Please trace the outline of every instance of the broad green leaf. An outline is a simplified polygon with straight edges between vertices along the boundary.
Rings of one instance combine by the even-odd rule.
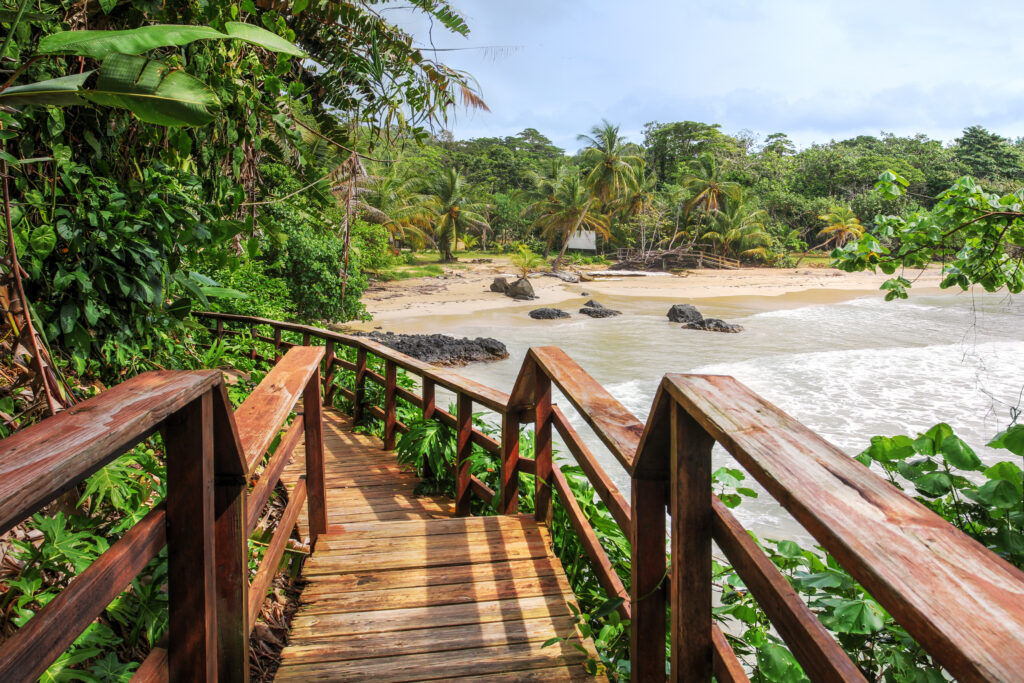
[[[831,628],[842,633],[871,634],[884,628],[884,614],[879,606],[871,600],[858,600],[854,601],[846,601],[835,609],[831,616]]]
[[[1022,499],[1021,493],[1015,485],[1011,482],[999,479],[995,479],[987,482],[979,488],[976,494],[977,498],[986,503],[995,507],[1007,509],[1015,507],[1019,505]]]
[[[84,91],[83,96],[97,104],[127,109],[144,121],[166,126],[203,125],[215,118],[211,110],[220,106],[220,102],[212,90],[201,81],[179,70],[172,69],[161,62],[141,57],[114,53],[107,57],[102,64],[95,90]]]
[[[56,246],[57,240],[57,235],[52,225],[46,224],[41,224],[32,230],[29,236],[29,245],[33,252],[41,258],[48,256]]]
[[[962,470],[974,471],[982,469],[982,464],[980,460],[973,450],[964,442],[960,438],[950,434],[943,439],[939,445],[939,451],[948,463]]]
[[[199,288],[207,297],[214,298],[224,298],[245,299],[249,298],[249,295],[245,293],[235,289],[224,287],[216,287],[204,286]]]
[[[766,679],[774,683],[795,683],[805,680],[802,670],[792,654],[785,648],[777,644],[769,642],[764,644],[757,649],[757,662],[759,669]]]
[[[230,36],[272,51],[288,54],[299,57],[304,57],[305,53],[287,40],[261,27],[250,24],[238,22],[226,22],[225,31]]]
[[[931,428],[924,434],[918,437],[914,442],[914,446],[920,454],[932,456],[937,454],[940,449],[940,445],[947,436],[953,436],[952,428],[947,424],[941,423]]]
[[[870,439],[871,446],[863,453],[873,460],[880,462],[890,462],[894,460],[902,460],[914,454],[914,442],[907,436],[898,436],[891,438],[883,436],[875,436]]]
[[[114,53],[137,55],[159,47],[185,45],[199,39],[226,38],[225,34],[207,26],[161,25],[150,25],[127,30],[94,30],[57,32],[44,37],[40,40],[38,50],[39,54],[59,54],[84,56],[102,60]]]
[[[82,73],[8,88],[0,93],[0,104],[13,106],[40,105],[69,106],[83,103],[81,91],[89,78],[96,71],[87,71]]]
[[[298,15],[308,7],[310,0],[296,0],[293,5],[292,10],[292,15]]]
[[[61,328],[64,333],[70,333],[74,330],[75,324],[79,316],[78,310],[73,302],[65,302],[62,306],[60,310],[59,316]]]
[[[1010,482],[1020,491],[1024,494],[1024,486],[1022,486],[1022,477],[1024,474],[1016,464],[1006,461],[1002,461],[983,471],[985,476],[992,480],[1001,480]]]
[[[1024,456],[1024,424],[1019,424],[1013,426],[996,436],[988,445],[989,447],[1006,449],[1018,456]]]
[[[914,480],[914,485],[919,492],[930,497],[939,497],[948,494],[952,488],[952,482],[948,474],[944,472],[934,472],[920,477]]]

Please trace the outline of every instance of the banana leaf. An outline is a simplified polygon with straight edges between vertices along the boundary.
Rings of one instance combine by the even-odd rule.
[[[66,31],[47,35],[40,40],[38,50],[39,54],[52,54],[85,56],[101,60],[114,53],[137,55],[162,47],[186,45],[197,40],[210,39],[239,39],[275,52],[280,52],[303,57],[303,52],[283,38],[258,26],[237,22],[227,22],[224,33],[207,26],[165,25],[154,25],[125,30],[100,30]]]
[[[213,91],[201,81],[179,70],[145,57],[113,53],[105,58],[99,70],[11,88],[0,92],[0,104],[14,105],[43,104],[65,106],[89,101],[99,105],[128,109],[143,121],[168,126],[198,126],[211,122],[220,103]],[[98,74],[94,82],[90,76]]]

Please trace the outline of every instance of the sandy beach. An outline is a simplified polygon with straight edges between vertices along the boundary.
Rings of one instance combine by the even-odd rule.
[[[889,276],[882,273],[847,273],[832,268],[804,267],[798,269],[744,268],[737,270],[700,269],[674,274],[652,274],[644,276],[614,276],[576,283],[566,283],[557,278],[538,274],[531,275],[530,281],[538,298],[527,302],[517,301],[488,289],[494,278],[504,276],[511,281],[517,277],[507,259],[495,258],[488,263],[462,263],[446,268],[443,276],[374,283],[364,294],[363,300],[374,320],[358,327],[391,326],[401,321],[428,316],[454,316],[509,307],[555,307],[583,296],[611,298],[621,301],[630,299],[687,301],[728,297],[772,297],[805,292],[810,300],[820,299],[834,301],[879,291],[879,287]],[[914,283],[914,293],[937,289],[941,275],[939,267],[903,274]],[[600,266],[576,269],[585,274],[603,270]]]

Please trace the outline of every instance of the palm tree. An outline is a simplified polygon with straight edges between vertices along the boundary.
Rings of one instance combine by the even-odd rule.
[[[392,241],[396,243],[411,236],[416,241],[422,242],[425,236],[422,225],[417,225],[419,212],[414,200],[414,189],[417,179],[400,177],[390,170],[383,175],[368,175],[356,190],[352,209],[368,222],[382,225],[387,229]]]
[[[488,208],[487,204],[475,201],[471,197],[472,187],[452,168],[447,168],[441,172],[427,177],[421,192],[420,201],[416,209],[410,213],[427,223],[435,244],[439,251],[442,262],[451,262],[455,260],[451,249],[453,241],[457,240],[460,233],[464,233],[471,228],[482,230],[489,230],[489,225],[483,214]]]
[[[742,190],[741,186],[735,182],[725,180],[723,176],[723,170],[713,155],[709,153],[704,153],[692,165],[690,174],[683,178],[681,185],[692,193],[692,197],[686,205],[687,210],[697,209],[706,214],[719,211],[723,203],[728,199],[739,200]]]
[[[864,227],[854,213],[850,207],[840,205],[831,207],[828,213],[818,217],[826,223],[826,227],[822,228],[818,233],[819,237],[830,236],[821,246],[823,247],[833,242],[838,246],[842,246],[851,239],[859,239],[864,233]]]
[[[604,120],[601,124],[593,127],[589,135],[579,135],[578,140],[587,144],[583,152],[584,161],[590,169],[586,175],[585,183],[592,190],[594,198],[605,204],[619,197],[634,186],[636,177],[633,168],[643,164],[642,158],[638,153],[639,149],[619,135],[619,128]]]
[[[557,239],[561,239],[562,246],[554,264],[554,270],[558,270],[570,239],[580,229],[591,229],[606,238],[610,235],[608,216],[591,210],[594,197],[577,175],[565,175],[554,191],[553,195],[532,204],[525,209],[524,214],[534,216],[533,227],[541,230],[541,234],[547,241],[549,246]]]
[[[730,255],[739,258],[759,258],[766,261],[768,257],[768,248],[771,244],[771,238],[765,229],[764,224],[767,214],[764,210],[753,208],[742,199],[728,202],[723,209],[716,213],[712,229],[702,237],[707,237],[721,247],[722,256]]]

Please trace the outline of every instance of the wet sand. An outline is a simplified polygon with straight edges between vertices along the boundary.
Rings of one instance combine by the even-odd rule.
[[[731,310],[771,310],[817,303],[833,303],[879,291],[879,287],[889,276],[879,273],[846,273],[832,268],[801,268],[797,269],[747,268],[736,270],[694,270],[681,273],[601,278],[590,282],[566,283],[554,277],[533,275],[530,281],[538,298],[531,301],[517,301],[488,289],[494,278],[503,276],[511,281],[516,277],[506,259],[495,258],[490,264],[467,264],[461,268],[447,268],[444,276],[377,283],[367,290],[363,300],[374,320],[352,327],[362,329],[380,328],[413,332],[424,326],[436,330],[440,318],[465,319],[465,315],[497,312],[522,314],[539,307],[577,308],[588,298],[597,298],[605,305],[639,313],[663,311],[666,303],[699,302],[702,310],[706,307],[723,316]],[[914,284],[913,293],[937,292],[941,274],[938,267],[904,274]],[[592,267],[578,271],[585,274],[603,268]]]

